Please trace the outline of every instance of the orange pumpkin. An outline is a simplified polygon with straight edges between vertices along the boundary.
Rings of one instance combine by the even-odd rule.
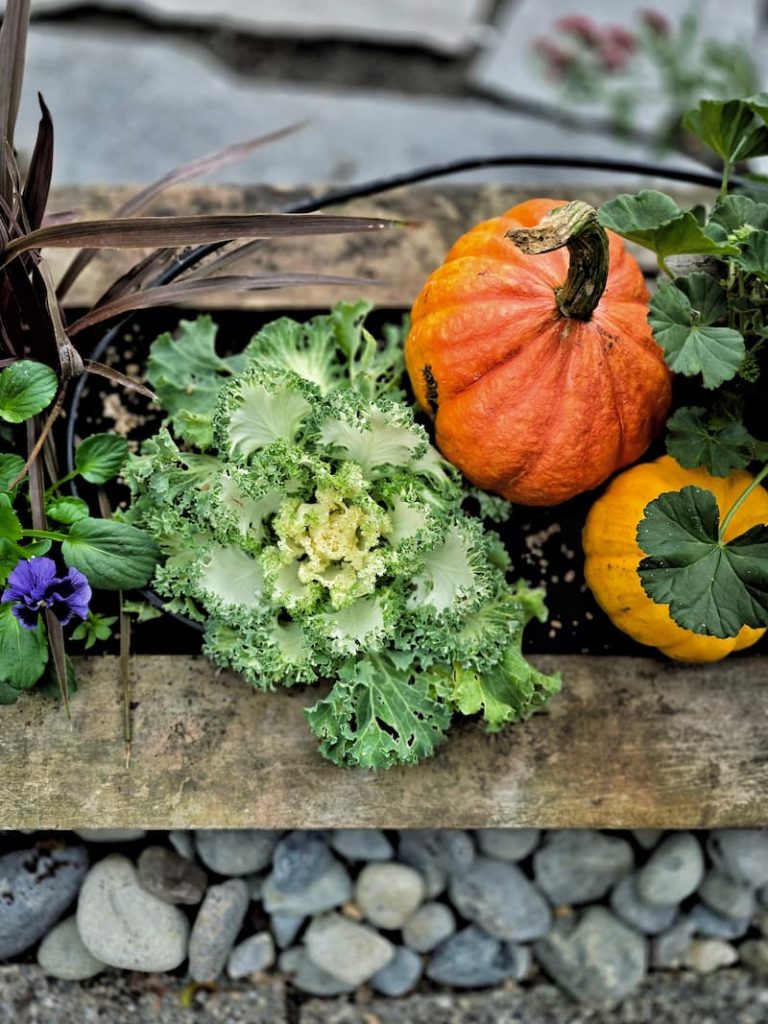
[[[437,447],[476,485],[524,505],[553,505],[600,484],[617,469],[639,459],[664,421],[671,399],[671,376],[647,323],[648,293],[638,263],[628,254],[621,239],[599,227],[595,211],[586,204],[535,198],[475,227],[456,242],[443,264],[429,277],[413,307],[405,351],[407,369],[419,404],[434,417]]]

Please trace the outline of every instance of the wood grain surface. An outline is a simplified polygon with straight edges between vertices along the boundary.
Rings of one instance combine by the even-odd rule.
[[[0,743],[0,824],[7,828],[136,827],[477,827],[500,826],[575,827],[712,827],[768,825],[768,660],[751,656],[701,668],[651,660],[580,656],[536,659],[543,668],[562,670],[565,685],[546,713],[489,737],[475,721],[457,724],[433,760],[377,774],[336,768],[321,758],[301,712],[316,696],[316,691],[260,693],[200,658],[137,656],[131,662],[134,740],[130,765],[126,768],[117,660],[109,657],[80,659],[77,666],[80,688],[72,700],[72,721],[57,704],[31,693],[3,710]]]

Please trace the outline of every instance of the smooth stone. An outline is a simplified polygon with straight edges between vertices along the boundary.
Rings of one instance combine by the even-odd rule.
[[[510,862],[518,862],[533,853],[539,843],[541,833],[539,829],[513,828],[500,828],[498,829],[483,829],[475,832],[475,837],[481,852],[498,860]]]
[[[196,846],[199,857],[210,870],[218,874],[229,877],[238,877],[256,873],[264,869],[271,863],[273,853],[281,833],[270,830],[224,830],[200,830],[195,833]]]
[[[140,884],[137,871],[127,858],[119,854],[111,854],[91,868],[80,891],[77,913],[77,924],[83,943],[92,955],[110,966],[144,972],[172,971],[186,959],[189,928],[187,919],[182,911],[145,891]]]
[[[276,844],[272,860],[272,881],[277,888],[285,892],[293,892],[303,890],[328,869],[334,859],[328,847],[325,833],[316,831],[292,831]]]
[[[450,888],[451,901],[461,915],[495,938],[522,942],[540,938],[546,934],[551,922],[551,912],[546,900],[517,866],[479,855],[469,870],[453,878]]]
[[[707,851],[716,866],[736,880],[757,888],[768,885],[768,831],[748,830],[717,830],[711,833],[707,841]]]
[[[291,914],[302,917],[325,912],[348,902],[352,897],[352,881],[346,868],[339,862],[334,860],[326,871],[305,889],[297,892],[286,893],[275,886],[271,875],[265,880],[262,896],[265,909],[269,915],[278,912]]]
[[[227,973],[230,979],[235,980],[247,977],[258,972],[265,970],[273,965],[275,961],[275,945],[272,935],[265,931],[250,936],[231,950],[227,962]]]
[[[546,835],[544,843],[534,854],[534,874],[536,883],[554,906],[586,903],[601,899],[613,886],[634,868],[634,856],[631,846],[626,840],[591,830],[557,830]]]
[[[97,829],[84,829],[74,830],[76,835],[87,842],[96,843],[119,843],[136,841],[145,837],[147,833],[145,829],[133,829],[129,828],[121,829]]]
[[[690,912],[690,918],[696,929],[697,934],[707,937],[731,940],[743,937],[751,927],[751,916],[739,920],[726,917],[715,912],[703,903],[697,903]]]
[[[30,849],[13,851],[0,857],[0,959],[15,956],[25,951],[42,937],[70,906],[77,895],[88,868],[88,855],[84,847],[76,846],[41,845]]]
[[[759,898],[760,902],[763,907],[768,908],[768,885],[764,885],[760,890]]]
[[[431,902],[422,905],[415,912],[404,924],[402,930],[403,940],[408,947],[418,953],[425,953],[430,952],[446,939],[456,932],[456,921],[453,912],[449,906],[443,903]]]
[[[635,840],[642,849],[646,851],[650,850],[657,846],[663,835],[663,829],[647,828],[645,829],[632,829],[631,833]]]
[[[638,871],[637,891],[640,897],[649,903],[664,905],[678,904],[694,893],[704,877],[704,859],[700,843],[694,835],[688,832],[682,832],[669,835],[652,854],[648,861]]]
[[[693,921],[688,918],[681,918],[672,928],[653,939],[651,945],[651,967],[665,969],[676,969],[682,966],[685,955],[693,942],[696,926]]]
[[[761,975],[768,975],[768,939],[753,939],[743,943],[738,947],[738,951],[741,961],[757,973]]]
[[[304,941],[309,958],[318,967],[347,984],[357,986],[367,981],[381,970],[395,955],[395,946],[373,929],[336,913],[330,913],[313,919],[307,930]]]
[[[752,917],[756,910],[756,895],[754,889],[742,882],[738,882],[722,872],[714,869],[706,875],[698,890],[698,895],[703,902],[719,915],[737,920]]]
[[[347,859],[353,861],[384,861],[391,860],[394,855],[394,849],[390,841],[382,831],[377,829],[344,829],[332,830],[329,837],[331,847],[338,853]]]
[[[355,900],[366,919],[378,927],[390,930],[400,929],[422,902],[425,892],[425,886],[422,876],[414,869],[406,865],[395,863],[374,863],[366,866],[359,875],[355,887]]]
[[[646,935],[656,935],[666,931],[673,925],[678,915],[677,905],[665,906],[650,904],[641,899],[637,891],[637,874],[632,874],[621,880],[612,891],[610,899],[610,907],[624,922]]]
[[[709,939],[695,939],[691,944],[684,957],[683,963],[698,974],[710,974],[722,967],[730,966],[738,961],[739,955],[735,947],[721,939],[707,938]]]
[[[52,977],[67,981],[81,981],[94,977],[105,969],[106,965],[91,954],[82,942],[77,926],[76,917],[72,916],[58,923],[44,938],[39,947],[37,954],[38,963],[45,973]]]
[[[369,983],[374,990],[386,996],[393,997],[400,997],[411,991],[417,984],[423,972],[423,963],[421,958],[411,950],[403,947],[398,947],[389,963],[379,971],[371,978]]]
[[[602,907],[591,907],[585,911],[577,921],[560,919],[546,938],[535,945],[535,954],[549,975],[578,1001],[591,1006],[612,1009],[640,985],[647,972],[648,960],[648,946],[646,940]]]
[[[202,869],[166,847],[154,846],[145,848],[139,857],[137,866],[140,883],[149,892],[170,904],[197,905],[202,899],[208,883],[207,875]]]
[[[433,898],[443,892],[451,876],[466,870],[470,867],[475,857],[475,847],[469,834],[461,830],[402,830],[399,834],[398,856],[401,861],[416,868],[424,878],[427,898]]]
[[[355,990],[357,985],[344,982],[318,967],[310,959],[302,946],[287,950],[281,954],[278,964],[280,970],[291,977],[291,983],[299,990],[312,995],[326,997],[335,996],[349,993]]]
[[[189,973],[194,982],[203,983],[215,981],[223,970],[243,923],[250,902],[247,884],[240,878],[234,878],[209,888],[193,925],[189,943]]]
[[[458,988],[471,988],[495,985],[515,976],[519,969],[516,947],[511,944],[501,942],[474,925],[470,925],[446,940],[436,948],[429,961],[425,973],[430,980]]]
[[[284,949],[288,948],[292,943],[298,934],[306,918],[302,915],[295,915],[283,912],[278,912],[271,915],[270,920],[270,925],[271,931],[279,948]]]
[[[194,833],[186,830],[171,830],[168,835],[168,841],[178,855],[189,861],[195,861],[196,855],[194,837]]]

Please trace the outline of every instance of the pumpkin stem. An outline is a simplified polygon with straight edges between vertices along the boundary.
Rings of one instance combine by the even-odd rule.
[[[597,211],[585,201],[573,201],[548,213],[536,227],[511,230],[506,234],[522,252],[528,255],[540,254],[567,247],[570,255],[569,271],[566,282],[555,292],[559,309],[564,316],[582,320],[589,320],[603,293],[607,282],[609,257],[607,234],[598,221]]]

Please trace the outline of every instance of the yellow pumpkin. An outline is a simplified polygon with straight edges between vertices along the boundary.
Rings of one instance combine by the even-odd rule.
[[[711,476],[704,468],[684,469],[671,456],[663,456],[654,462],[639,464],[617,476],[590,509],[583,532],[586,582],[601,607],[616,626],[640,643],[656,647],[670,658],[687,661],[707,662],[722,659],[733,651],[749,647],[761,638],[766,630],[743,627],[736,637],[725,639],[700,635],[679,627],[671,618],[667,606],[653,602],[645,593],[636,570],[644,554],[636,542],[636,531],[646,505],[661,494],[691,485],[710,490],[716,498],[722,520],[733,504],[753,478],[745,471],[735,471],[725,478]],[[768,522],[768,491],[758,486],[735,514],[725,535],[726,540],[733,539],[755,525]]]

